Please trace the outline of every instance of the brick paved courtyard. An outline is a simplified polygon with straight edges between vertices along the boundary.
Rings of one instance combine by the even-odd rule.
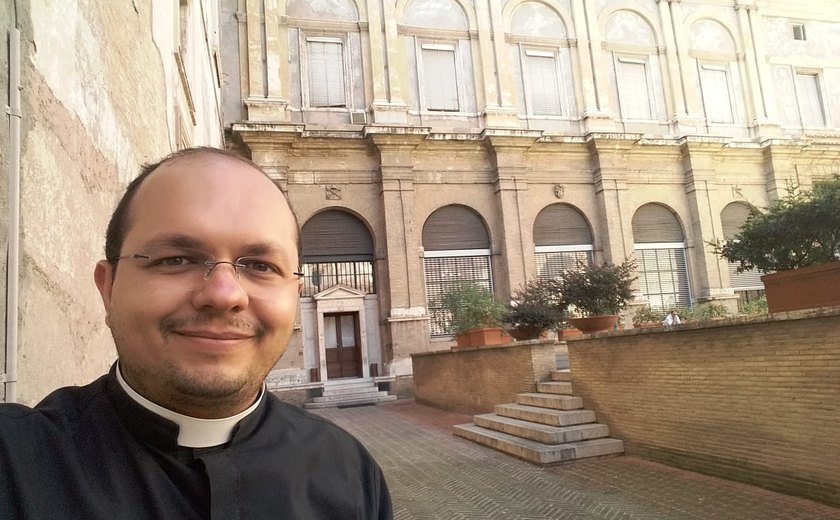
[[[360,438],[384,470],[393,498],[396,519],[527,519],[766,520],[840,520],[840,509],[742,484],[672,468],[629,456],[598,459],[545,468],[535,466],[452,435],[451,425],[470,422],[470,417],[445,412],[404,400],[382,405],[316,411]]]

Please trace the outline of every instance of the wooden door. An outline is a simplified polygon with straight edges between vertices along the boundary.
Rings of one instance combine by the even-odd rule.
[[[361,358],[358,321],[358,313],[336,313],[324,315],[324,327],[327,369],[327,379],[362,377]]]

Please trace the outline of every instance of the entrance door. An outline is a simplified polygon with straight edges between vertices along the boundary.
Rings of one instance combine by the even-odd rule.
[[[362,377],[358,317],[358,313],[337,313],[324,315],[324,328],[328,379],[355,377]]]

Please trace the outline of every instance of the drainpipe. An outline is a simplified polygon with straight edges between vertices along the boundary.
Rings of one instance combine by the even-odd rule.
[[[16,402],[17,362],[18,352],[18,311],[20,232],[20,144],[21,113],[20,56],[20,31],[14,27],[9,30],[8,40],[9,48],[9,105],[7,111],[9,118],[9,210],[7,264],[6,336],[5,349],[6,360],[5,375],[5,401],[11,403]]]

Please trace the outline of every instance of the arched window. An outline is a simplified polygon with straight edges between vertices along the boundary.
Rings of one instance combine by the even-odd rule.
[[[557,12],[541,2],[531,1],[520,4],[511,15],[510,32],[506,39],[510,42],[512,61],[517,78],[517,90],[520,114],[542,118],[553,116],[570,116],[574,114],[574,92],[572,80],[570,49],[566,27]],[[539,38],[540,43],[534,43],[534,37]]]
[[[327,210],[316,215],[306,222],[301,230],[302,267],[304,275],[304,285],[303,296],[311,296],[338,284],[342,284],[369,293],[375,293],[373,269],[373,242],[365,225],[355,216],[347,212],[339,210]]]
[[[695,59],[705,115],[708,124],[733,124],[743,121],[744,117],[743,113],[744,109],[741,82],[737,61],[737,55],[734,40],[724,26],[715,20],[703,19],[693,23],[689,32],[689,47],[691,56]]]
[[[730,285],[741,298],[741,303],[745,303],[762,295],[764,288],[761,278],[762,273],[754,269],[740,273],[736,273],[740,262],[729,262]],[[739,231],[749,216],[750,206],[743,202],[733,202],[724,207],[721,213],[721,221],[724,239],[731,240]]]
[[[638,268],[639,282],[642,293],[648,298],[651,308],[662,311],[672,307],[688,307],[691,303],[690,285],[686,260],[684,234],[676,216],[666,207],[656,204],[646,204],[638,209],[633,218],[632,224]]]
[[[575,208],[567,204],[559,203],[545,207],[537,216],[533,230],[535,249],[536,270],[538,279],[548,279],[560,277],[564,271],[577,268],[580,263],[590,264],[592,260],[593,250],[591,230],[583,215]]]
[[[493,291],[490,256],[490,239],[486,228],[480,217],[472,210],[464,206],[450,205],[438,209],[430,215],[423,226],[422,239],[424,250],[424,268],[426,284],[427,307],[431,320],[430,327],[432,336],[442,336],[450,334],[447,317],[441,305],[442,298],[449,290],[462,283],[472,283]]]
[[[472,78],[472,63],[468,19],[461,6],[454,0],[411,0],[405,8],[403,22],[406,28],[408,48],[409,71],[414,84],[412,90],[412,109],[422,112],[475,112],[475,96]]]
[[[662,87],[660,66],[655,35],[649,23],[640,15],[631,11],[621,10],[612,14],[607,21],[604,36],[608,50],[612,53],[613,68],[612,72],[621,120],[630,121],[647,121],[664,119],[664,93]]]
[[[299,76],[300,82],[292,82],[291,100],[293,105],[315,114],[330,109],[334,112],[347,112],[352,109],[365,107],[361,57],[361,37],[358,24],[359,18],[355,4],[352,0],[333,0],[326,2],[315,0],[289,0],[286,11],[289,18],[290,42],[299,42],[294,48],[289,49],[292,68]],[[304,115],[305,122],[309,119]]]

